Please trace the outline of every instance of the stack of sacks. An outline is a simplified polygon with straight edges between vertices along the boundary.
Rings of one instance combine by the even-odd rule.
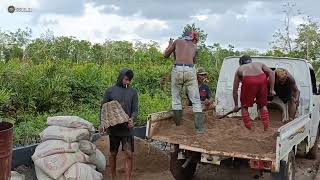
[[[104,156],[101,151],[97,149],[95,145],[90,142],[92,132],[94,132],[94,127],[91,123],[77,116],[56,116],[54,117],[48,117],[47,122],[49,126],[44,131],[40,133],[42,143],[38,145],[32,157],[35,165],[36,175],[39,180],[102,180],[103,178],[101,172],[106,168],[106,161]]]

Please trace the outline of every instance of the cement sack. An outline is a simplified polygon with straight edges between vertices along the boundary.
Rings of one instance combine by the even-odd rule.
[[[83,163],[74,163],[64,174],[66,180],[102,180],[103,178],[102,174],[98,172],[93,169],[88,165]]]
[[[83,153],[79,151],[75,153],[64,153],[51,155],[34,161],[35,166],[37,166],[51,178],[56,179],[62,175],[65,171],[69,169],[70,166],[77,162],[88,162],[88,156]]]
[[[90,134],[88,130],[86,129],[75,128],[71,128],[56,126],[50,126],[40,133],[40,136],[42,141],[51,140],[63,140],[67,142],[74,142],[82,140],[89,140],[90,136]]]
[[[79,149],[79,145],[77,142],[71,143],[66,142],[62,140],[48,140],[39,144],[36,148],[34,153],[32,157],[33,161],[37,160],[37,159],[45,157],[51,155],[61,153],[70,153],[77,152]]]
[[[55,116],[51,117],[48,117],[47,120],[47,124],[50,126],[60,126],[64,127],[75,128],[86,129],[92,132],[96,131],[95,130],[93,124],[77,116]]]
[[[96,166],[92,164],[85,164],[89,166],[94,170],[96,170]]]
[[[96,152],[90,155],[89,160],[89,162],[95,165],[96,165],[97,170],[100,172],[104,171],[106,167],[106,159],[102,152],[98,149],[96,149]]]
[[[35,165],[35,169],[36,175],[38,180],[55,180],[51,178],[39,168],[36,166]],[[56,180],[65,180],[64,175],[63,175],[61,176]]]
[[[80,140],[79,143],[79,149],[84,153],[88,155],[90,155],[96,151],[96,145],[90,142],[91,141],[84,140]]]
[[[125,112],[122,107],[118,101],[109,101],[111,102],[104,103],[101,110],[101,127],[107,128],[110,126],[114,126],[121,123],[128,122],[129,117],[128,116]]]
[[[20,174],[19,173],[15,171],[11,171],[11,175],[10,180],[25,180],[25,176]]]

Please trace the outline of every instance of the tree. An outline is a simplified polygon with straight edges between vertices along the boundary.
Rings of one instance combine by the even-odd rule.
[[[93,45],[90,51],[92,62],[102,65],[104,63],[105,59],[105,55],[104,48],[101,44],[97,43]]]
[[[204,45],[205,42],[207,38],[207,34],[201,29],[198,27],[196,27],[195,23],[191,23],[193,24],[187,24],[184,28],[182,35],[187,32],[189,32],[194,31],[198,33],[198,42],[200,45]]]
[[[320,31],[318,23],[311,20],[313,19],[309,18],[308,17],[308,22],[300,25],[297,29],[298,35],[297,39],[295,39],[296,46],[297,50],[301,51],[304,56],[305,59],[314,61],[319,60],[320,56]]]
[[[296,15],[300,14],[299,10],[296,9],[296,5],[295,0],[288,0],[283,6],[283,11],[285,16],[284,19],[284,28],[283,30],[279,29],[274,33],[273,38],[276,39],[272,42],[273,46],[273,50],[274,49],[280,50],[286,53],[288,53],[292,51],[293,49],[293,40],[291,37],[291,32],[290,28],[291,22],[291,18]]]
[[[127,41],[107,41],[103,44],[105,48],[107,61],[111,61],[113,63],[127,62],[131,62],[132,58],[132,55],[134,52],[133,44],[131,42]]]
[[[17,58],[20,60],[24,60],[24,51],[30,41],[30,39],[32,32],[30,28],[27,28],[23,30],[19,29],[15,32],[1,32],[0,30],[0,59],[5,61],[6,62],[7,62],[12,59]]]
[[[243,54],[251,56],[256,56],[260,54],[258,50],[254,49],[246,49],[242,51],[241,50],[241,54]]]

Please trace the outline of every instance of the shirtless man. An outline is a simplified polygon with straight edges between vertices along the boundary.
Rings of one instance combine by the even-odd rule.
[[[187,32],[183,35],[182,39],[178,39],[174,41],[170,38],[169,44],[164,53],[164,57],[168,58],[173,52],[175,56],[175,63],[173,66],[171,74],[171,82],[172,104],[172,110],[173,108],[175,122],[178,127],[181,123],[182,114],[181,93],[182,87],[186,86],[188,92],[188,96],[192,103],[194,115],[194,120],[196,131],[199,135],[200,134],[204,133],[204,115],[202,111],[197,79],[196,70],[194,65],[196,62],[197,47],[196,44],[198,40],[197,37],[197,33],[193,32]]]
[[[256,62],[252,62],[251,57],[245,55],[239,58],[239,62],[240,66],[236,72],[235,75],[233,87],[233,95],[235,107],[234,106],[234,111],[238,111],[238,91],[239,83],[242,82],[240,98],[242,114],[242,119],[246,128],[251,129],[252,127],[250,116],[248,111],[248,107],[252,107],[255,101],[257,103],[260,114],[260,119],[262,120],[265,132],[269,126],[269,115],[267,107],[268,86],[268,82],[267,77],[268,76],[270,80],[270,94],[275,96],[274,85],[275,79],[274,72],[264,64]]]
[[[295,117],[296,112],[297,108],[299,105],[299,100],[300,92],[297,87],[296,83],[292,75],[286,70],[282,68],[277,68],[275,71],[275,90],[276,94],[285,104],[288,103],[288,106],[289,120],[293,120]]]

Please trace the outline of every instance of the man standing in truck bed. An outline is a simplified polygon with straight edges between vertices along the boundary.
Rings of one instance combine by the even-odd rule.
[[[175,63],[172,69],[171,76],[171,83],[172,103],[172,107],[176,124],[178,127],[181,123],[182,115],[181,92],[183,86],[186,86],[188,94],[188,96],[192,103],[194,115],[195,120],[194,120],[196,131],[199,135],[200,134],[204,133],[204,113],[203,115],[202,110],[197,80],[196,71],[194,64],[196,63],[197,45],[196,47],[197,39],[197,33],[193,32],[187,32],[183,35],[182,39],[178,39],[174,41],[170,38],[169,44],[164,53],[164,57],[167,58],[174,52],[175,58]]]
[[[252,62],[251,57],[245,55],[239,58],[239,62],[240,66],[236,72],[235,75],[233,87],[233,94],[234,102],[235,106],[234,111],[238,111],[238,91],[239,83],[242,82],[240,98],[241,103],[242,117],[244,124],[246,128],[250,129],[252,128],[251,119],[248,111],[248,107],[252,107],[256,100],[260,113],[260,117],[262,121],[264,126],[264,130],[267,130],[269,126],[269,115],[267,107],[268,86],[268,82],[267,77],[268,75],[270,82],[270,94],[275,96],[274,85],[275,79],[274,72],[264,64],[256,62]]]

